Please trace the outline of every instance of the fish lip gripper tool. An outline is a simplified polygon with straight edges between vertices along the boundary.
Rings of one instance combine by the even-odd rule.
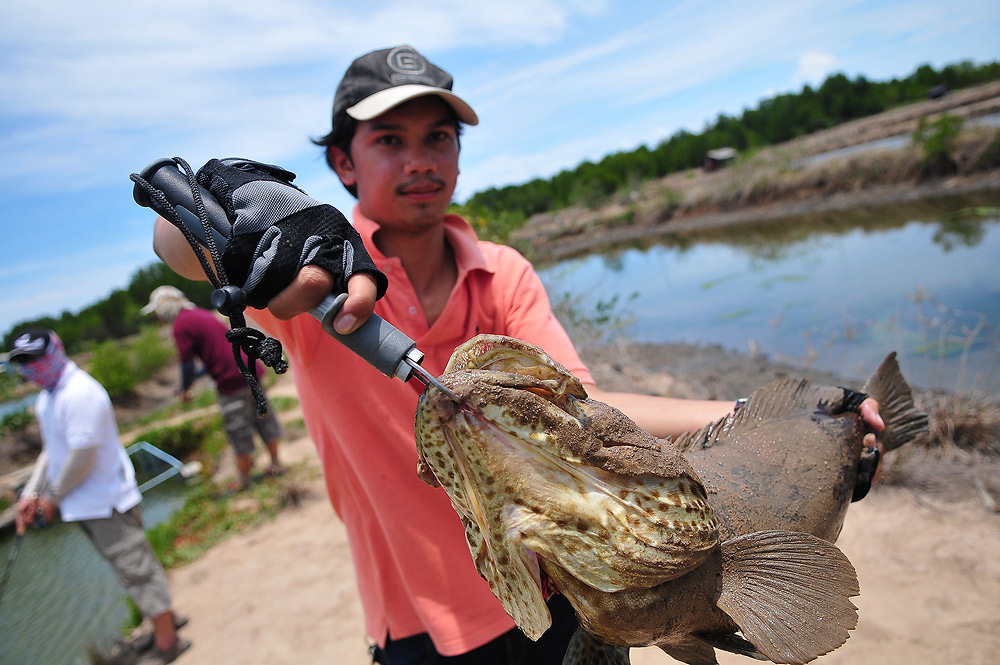
[[[424,355],[416,346],[415,342],[397,328],[373,313],[357,331],[346,335],[339,333],[333,328],[333,320],[347,298],[347,293],[329,296],[308,312],[321,323],[323,330],[386,376],[404,381],[414,377],[426,386],[431,385],[456,401],[461,401],[421,365]],[[172,217],[171,213],[138,182],[137,177],[161,192],[185,226],[203,246],[210,246],[206,230],[199,216],[190,181],[174,159],[164,158],[152,162],[138,174],[133,174],[133,197],[139,205],[150,208],[164,217]],[[231,225],[224,209],[210,193],[196,183],[208,221],[207,232],[220,252],[225,250]],[[213,294],[212,303],[224,315],[227,309],[244,306],[245,294],[237,287],[224,287]]]

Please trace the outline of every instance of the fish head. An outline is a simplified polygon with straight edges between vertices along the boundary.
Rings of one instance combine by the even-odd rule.
[[[463,523],[475,565],[510,615],[530,638],[542,634],[551,621],[545,604],[550,582],[539,564],[539,557],[552,561],[591,588],[609,592],[635,587],[650,587],[694,569],[718,543],[718,524],[698,477],[680,454],[669,450],[612,407],[589,399],[581,382],[537,347],[510,338],[480,335],[457,349],[440,381],[458,397],[458,401],[431,387],[422,395],[414,421],[421,478],[446,490]]]

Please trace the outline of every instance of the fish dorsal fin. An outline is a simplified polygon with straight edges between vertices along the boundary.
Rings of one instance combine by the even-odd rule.
[[[839,388],[814,384],[807,379],[782,379],[766,385],[754,391],[750,396],[745,406],[731,418],[737,423],[777,418],[792,413],[797,414],[814,411],[821,406],[839,402],[843,399],[843,390]]]
[[[928,431],[928,417],[926,413],[917,409],[914,404],[911,389],[903,377],[896,359],[896,352],[892,352],[882,362],[865,384],[864,391],[876,399],[880,406],[880,414],[886,424],[886,429],[877,435],[886,453],[913,440]]]
[[[857,624],[857,609],[849,599],[859,593],[856,572],[846,556],[833,544],[806,533],[778,531],[760,531],[723,542],[722,589],[717,604],[737,623],[744,637],[769,659],[777,663],[805,663],[842,645]]]
[[[561,665],[629,665],[630,661],[628,648],[614,646],[605,643],[578,626],[568,645]]]
[[[723,418],[699,430],[685,433],[668,442],[680,452],[696,449],[710,448],[715,445],[720,438],[732,429],[740,427],[751,427],[754,422],[804,414],[813,412],[819,404],[834,402],[843,398],[843,390],[839,388],[812,385],[807,379],[795,379],[789,378],[775,381],[753,392],[744,407],[735,414]]]

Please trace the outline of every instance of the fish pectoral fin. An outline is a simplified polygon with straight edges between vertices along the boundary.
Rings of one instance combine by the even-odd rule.
[[[849,599],[860,591],[855,570],[845,555],[833,544],[806,533],[779,531],[760,531],[729,540],[722,544],[722,589],[716,604],[735,621],[744,636],[762,654],[776,663],[802,664],[835,649],[846,641],[857,624],[857,609]]]
[[[463,516],[468,543],[477,569],[505,610],[527,637],[536,641],[551,625],[551,616],[541,591],[540,572],[537,557],[524,547],[516,530],[502,537],[494,532],[483,532],[475,522]]]
[[[615,646],[604,643],[598,638],[583,629],[578,627],[570,641],[562,661],[562,665],[630,665],[629,648]]]
[[[441,487],[440,483],[435,476],[431,467],[426,462],[423,458],[419,456],[417,466],[417,476],[429,486],[434,488]]]

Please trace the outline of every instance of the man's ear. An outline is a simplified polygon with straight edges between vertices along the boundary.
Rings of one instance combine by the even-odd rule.
[[[356,180],[354,167],[352,159],[343,150],[338,147],[332,145],[327,147],[328,155],[328,161],[331,165],[344,185],[349,187],[356,184]]]

